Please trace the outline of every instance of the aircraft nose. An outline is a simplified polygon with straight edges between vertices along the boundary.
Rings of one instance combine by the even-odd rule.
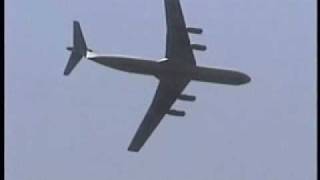
[[[244,74],[243,73],[243,77],[242,77],[244,85],[245,83],[249,83],[251,80],[251,79],[248,75]]]

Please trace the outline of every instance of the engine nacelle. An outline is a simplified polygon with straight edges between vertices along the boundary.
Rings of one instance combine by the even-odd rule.
[[[73,49],[74,48],[69,46],[65,48],[69,51],[72,51]]]
[[[196,100],[196,96],[189,95],[183,94],[182,94],[179,96],[178,97],[179,100],[190,101],[195,101]]]
[[[204,31],[200,28],[198,28],[188,27],[187,30],[187,32],[194,34],[202,34],[203,32]]]
[[[180,111],[172,109],[167,112],[168,115],[177,116],[185,116],[186,113],[184,111]]]
[[[205,51],[207,48],[205,45],[195,44],[191,44],[192,49],[201,51]]]

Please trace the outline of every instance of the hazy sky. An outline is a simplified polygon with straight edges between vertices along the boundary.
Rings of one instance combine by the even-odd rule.
[[[191,82],[184,92],[198,96],[195,103],[176,101],[174,108],[185,110],[188,114],[183,118],[166,116],[154,133],[139,153],[128,152],[127,147],[143,118],[152,100],[158,81],[152,77],[124,73],[107,68],[86,60],[81,62],[69,77],[62,76],[69,54],[64,48],[72,44],[72,20],[80,20],[88,47],[101,53],[120,53],[154,59],[163,58],[165,50],[165,21],[163,0],[108,0],[104,1],[56,0],[6,0],[5,6],[5,171],[7,180],[86,180],[90,179],[101,180],[135,179],[140,180],[176,180],[180,179],[193,180],[311,180],[316,178],[316,0],[181,0],[187,25],[205,29],[203,35],[191,35],[192,42],[206,44],[209,49],[205,52],[195,52],[198,65],[231,68],[244,72],[252,77],[252,83],[242,86],[230,86]]]

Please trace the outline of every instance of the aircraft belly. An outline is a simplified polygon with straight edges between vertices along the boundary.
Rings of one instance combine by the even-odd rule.
[[[191,66],[183,64],[178,63],[178,64],[167,62],[168,63],[163,62],[165,63],[161,63],[161,66],[158,72],[160,77],[171,79],[191,79],[194,70],[194,66]]]
[[[122,58],[116,57],[98,57],[89,59],[99,64],[101,64],[108,67],[119,70],[132,73],[145,74],[150,74],[150,75],[154,74],[159,70],[159,66],[157,62],[146,60],[142,60],[131,58],[126,58],[120,57]]]

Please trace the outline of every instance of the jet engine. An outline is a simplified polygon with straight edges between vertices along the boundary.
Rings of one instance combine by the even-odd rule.
[[[185,116],[186,113],[183,111],[181,111],[172,109],[168,111],[167,114],[174,116]]]
[[[191,48],[195,50],[204,51],[208,48],[204,45],[196,44],[191,44]]]
[[[182,94],[179,96],[178,97],[179,100],[188,101],[195,101],[196,100],[196,96],[194,96],[190,95]]]
[[[202,34],[203,30],[201,28],[197,28],[189,27],[187,28],[187,32],[194,34]]]
[[[73,49],[74,48],[69,46],[66,48],[68,51],[72,51]]]

